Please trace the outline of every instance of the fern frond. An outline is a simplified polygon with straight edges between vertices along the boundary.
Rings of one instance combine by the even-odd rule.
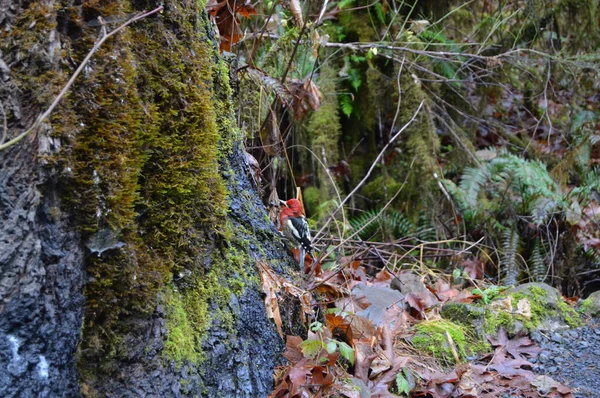
[[[505,277],[504,282],[505,286],[516,285],[517,283],[517,279],[519,271],[517,261],[517,255],[519,236],[515,226],[513,225],[504,232],[502,246],[502,256],[501,267],[503,268]]]
[[[459,187],[464,193],[466,204],[471,207],[476,207],[477,205],[478,197],[483,187],[487,181],[488,171],[486,167],[479,168],[467,168],[463,174]]]
[[[536,282],[543,282],[546,276],[547,268],[542,255],[542,247],[541,242],[539,237],[535,239],[534,245],[530,259],[533,280]]]
[[[260,86],[273,93],[278,95],[286,104],[290,104],[293,98],[288,89],[278,80],[259,70],[251,68],[247,68],[247,72],[250,77],[256,85]]]
[[[380,240],[388,238],[395,239],[412,235],[415,231],[414,225],[400,212],[396,210],[390,210],[379,215],[381,209],[371,209],[350,220],[353,232],[359,231],[359,236],[363,239],[375,239]]]
[[[550,217],[556,210],[558,206],[556,201],[549,197],[538,197],[533,203],[530,210],[532,220],[535,225],[539,226],[546,222]]]

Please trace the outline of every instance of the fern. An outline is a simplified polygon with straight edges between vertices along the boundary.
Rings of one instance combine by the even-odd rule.
[[[470,168],[466,169],[461,179],[460,188],[464,194],[464,199],[467,206],[475,208],[478,204],[478,198],[482,188],[486,184],[488,173],[486,166],[479,168]]]
[[[533,279],[536,282],[543,282],[546,276],[547,270],[542,253],[542,245],[539,237],[535,239],[534,245],[530,259],[531,266]]]
[[[415,227],[402,213],[396,210],[387,211],[378,216],[382,209],[372,209],[350,220],[350,223],[354,232],[361,230],[358,235],[363,239],[370,239],[383,240],[387,238],[396,239],[403,237],[409,236],[415,232]]]
[[[419,221],[417,226],[415,230],[415,237],[421,241],[429,242],[438,240],[437,239],[436,231],[430,217],[429,218],[425,212],[421,212],[419,216]]]
[[[517,255],[519,236],[515,226],[512,226],[504,232],[502,246],[502,260],[501,265],[504,271],[505,279],[504,284],[508,286],[517,284],[518,271]]]
[[[255,84],[264,88],[268,91],[278,95],[282,100],[288,104],[292,102],[292,97],[287,88],[278,80],[259,70],[251,68],[247,68],[247,72],[249,76],[254,82]]]
[[[354,108],[351,96],[347,94],[344,94],[340,96],[340,108],[345,115],[349,117],[352,115]]]
[[[551,198],[545,197],[539,197],[532,203],[530,211],[533,223],[538,226],[543,224],[556,210],[558,206],[557,202]]]

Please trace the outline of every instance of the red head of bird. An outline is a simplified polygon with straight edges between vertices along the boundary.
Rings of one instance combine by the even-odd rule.
[[[285,204],[287,209],[291,210],[295,217],[298,217],[304,214],[303,208],[301,202],[297,199],[290,199],[285,202]]]

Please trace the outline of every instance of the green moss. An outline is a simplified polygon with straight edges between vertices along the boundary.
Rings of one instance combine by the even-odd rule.
[[[541,325],[543,321],[549,318],[561,318],[568,326],[575,327],[581,326],[582,322],[581,316],[558,296],[555,306],[550,303],[546,290],[537,286],[532,286],[528,291],[509,294],[513,310],[517,308],[517,305],[520,300],[525,299],[529,302],[531,310],[531,317],[527,318],[520,314],[510,312],[504,309],[486,309],[484,329],[487,334],[495,334],[500,327],[505,328],[509,333],[514,333],[518,322],[525,329],[529,331],[533,331]]]
[[[180,366],[184,360],[195,362],[200,361],[202,357],[202,353],[200,349],[200,343],[197,339],[196,325],[192,323],[184,304],[181,294],[175,292],[171,289],[168,289],[165,294],[165,303],[167,307],[166,327],[168,328],[169,332],[164,351],[166,355],[174,360]]]
[[[503,328],[510,333],[514,333],[516,320],[520,316],[511,314],[505,311],[500,310],[496,311],[491,310],[487,309],[485,314],[485,318],[484,329],[485,333],[489,335],[495,335],[500,328]]]
[[[560,314],[569,326],[574,328],[582,326],[584,322],[583,321],[580,314],[576,310],[570,306],[565,302],[561,300],[557,303]]]
[[[532,315],[531,320],[526,326],[530,330],[539,325],[545,317],[556,315],[563,319],[569,326],[574,327],[581,326],[582,322],[580,315],[576,311],[563,301],[561,297],[558,297],[556,304],[558,311],[554,308],[548,305],[548,301],[547,292],[543,289],[537,286],[532,286],[529,291],[531,294],[519,293],[512,295],[514,304],[523,298],[527,298],[531,306],[531,311]]]
[[[338,92],[336,83],[337,77],[337,71],[328,63],[324,63],[321,68],[318,84],[322,93],[325,93],[319,109],[311,114],[307,127],[308,135],[311,143],[310,146],[314,154],[322,160],[325,158],[328,164],[324,166],[336,165],[340,158],[339,149],[338,145],[341,134],[341,127],[338,108],[339,106],[337,96],[329,94]],[[320,202],[324,202],[332,198],[336,198],[335,189],[332,185],[329,172],[320,165],[315,168],[315,178],[320,196]],[[315,162],[311,154],[306,153],[305,169],[310,169],[310,165]]]
[[[33,2],[15,18],[13,28],[0,31],[0,47],[4,60],[11,67],[11,78],[23,93],[23,98],[26,98],[30,106],[38,107],[42,109],[48,106],[66,80],[65,76],[55,69],[50,61],[49,50],[60,54],[60,50],[51,41],[51,32],[57,27],[55,9],[45,2]],[[7,116],[11,116],[10,112]]]
[[[582,301],[578,310],[580,313],[587,314],[592,316],[596,316],[600,314],[600,309],[598,306],[597,301],[598,303],[598,298],[594,296],[591,296],[586,299]]]
[[[400,188],[403,184],[397,181],[392,177],[388,175],[380,175],[370,182],[364,186],[363,191],[364,195],[370,198],[370,199],[378,202],[382,205],[386,203]]]
[[[449,364],[453,364],[456,362],[452,347],[450,343],[447,335],[450,336],[459,359],[463,360],[468,356],[480,352],[489,350],[489,344],[473,337],[473,333],[469,333],[465,327],[449,321],[443,320],[438,320],[434,321],[425,321],[420,323],[415,326],[415,334],[411,341],[413,345],[417,350],[428,353],[436,358],[444,360]]]

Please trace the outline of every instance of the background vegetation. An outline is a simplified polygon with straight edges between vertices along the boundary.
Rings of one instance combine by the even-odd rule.
[[[305,207],[318,234],[316,242],[321,251],[333,244],[343,254],[350,254],[366,241],[386,244],[371,266],[413,267],[417,264],[440,269],[463,269],[476,263],[490,282],[510,284],[544,280],[575,296],[599,288],[600,248],[598,199],[600,146],[599,94],[600,74],[598,48],[600,40],[598,1],[545,0],[507,1],[352,1],[300,2],[261,1],[254,7],[229,1],[234,21],[225,27],[222,6],[207,4],[220,29],[222,50],[235,53],[239,89],[236,98],[238,124],[246,139],[247,151],[258,161],[265,203],[275,189],[281,196],[292,197],[301,186]]]

